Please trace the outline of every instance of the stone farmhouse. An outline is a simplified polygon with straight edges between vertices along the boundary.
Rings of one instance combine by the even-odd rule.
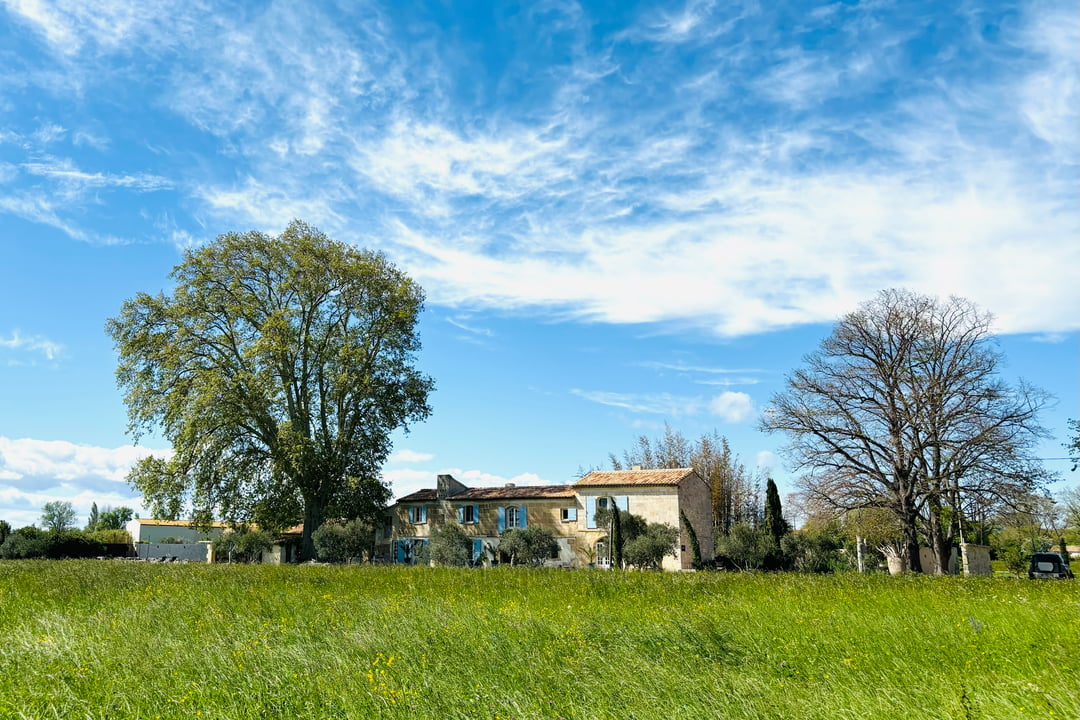
[[[696,533],[703,560],[711,560],[714,545],[709,486],[692,468],[649,470],[635,469],[623,471],[593,471],[572,485],[509,486],[494,488],[468,488],[450,475],[438,475],[436,488],[424,489],[398,499],[376,537],[376,554],[395,563],[413,564],[426,561],[431,530],[456,521],[473,540],[473,563],[491,565],[497,557],[501,534],[509,529],[539,525],[552,530],[559,544],[559,554],[549,564],[567,567],[581,567],[593,563],[603,568],[607,560],[608,528],[596,526],[595,513],[613,503],[622,511],[641,516],[650,523],[666,523],[678,529],[680,537],[675,557],[667,556],[662,565],[667,571],[692,568],[690,542],[681,518],[685,517]]]

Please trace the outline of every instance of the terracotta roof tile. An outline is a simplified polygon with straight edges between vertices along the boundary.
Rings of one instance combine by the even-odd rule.
[[[661,486],[676,486],[689,475],[695,472],[693,468],[678,468],[676,469],[628,470],[618,471],[593,471],[575,483],[574,487],[605,487],[638,485]]]
[[[533,499],[566,498],[573,497],[573,487],[566,485],[546,485],[544,486],[526,486],[470,488],[463,492],[458,493],[448,498],[448,502],[508,499]],[[397,502],[402,503],[431,502],[437,499],[436,489],[423,489],[399,498]]]

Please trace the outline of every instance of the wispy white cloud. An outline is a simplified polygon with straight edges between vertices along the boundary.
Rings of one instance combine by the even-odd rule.
[[[572,389],[571,393],[589,401],[638,413],[658,414],[673,417],[692,415],[700,412],[704,404],[703,398],[682,397],[666,393],[650,394],[638,394]]]
[[[434,459],[434,454],[419,452],[407,449],[402,449],[394,452],[389,459],[389,463],[418,463],[427,462]]]
[[[143,191],[152,191],[171,187],[172,183],[166,178],[146,173],[120,175],[100,172],[86,172],[75,167],[71,160],[53,160],[49,162],[23,163],[23,169],[30,174],[57,180],[80,191],[87,188],[110,187],[130,188]]]
[[[0,336],[0,348],[38,354],[48,361],[53,361],[59,358],[65,349],[63,345],[40,335],[25,336],[18,330],[13,330],[8,337]]]
[[[571,2],[534,14],[535,27],[503,26],[513,37],[505,66],[487,67],[471,47],[431,26],[437,40],[421,42],[392,6],[366,4],[340,11],[328,6],[269,5],[243,14],[186,6],[17,1],[7,3],[88,84],[108,59],[124,58],[135,44],[169,70],[158,101],[229,157],[228,170],[209,172],[188,187],[177,187],[204,223],[278,231],[294,217],[303,217],[338,237],[382,248],[422,282],[432,302],[455,308],[537,312],[588,322],[694,324],[729,337],[833,319],[886,286],[903,285],[924,293],[964,295],[997,314],[1000,331],[1062,332],[1079,328],[1080,289],[1070,275],[1079,260],[1080,209],[1075,196],[1080,153],[1077,9],[1071,3],[1021,3],[1016,19],[996,23],[999,38],[983,38],[993,10],[935,16],[900,4],[836,5],[792,18],[782,6],[691,1],[646,10],[601,38],[582,35],[598,20]],[[39,155],[22,166],[42,179],[145,191],[161,178],[158,172],[117,173],[85,167],[46,175]],[[79,234],[70,214],[34,195],[10,193],[0,208]],[[76,132],[54,123],[33,142],[57,143]]]

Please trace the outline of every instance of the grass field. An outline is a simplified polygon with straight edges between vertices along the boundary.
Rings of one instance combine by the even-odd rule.
[[[621,718],[1080,718],[1080,619],[1077,582],[917,577],[622,573],[520,569],[466,570],[376,567],[160,565],[101,561],[0,561],[0,718],[486,718]]]

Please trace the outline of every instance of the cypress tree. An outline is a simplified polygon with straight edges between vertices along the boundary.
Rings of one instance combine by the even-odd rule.
[[[613,568],[621,568],[623,557],[622,536],[620,512],[613,500],[612,505],[612,529],[611,538],[613,553],[614,553]]]
[[[777,487],[773,479],[769,478],[767,482],[763,529],[765,533],[769,538],[775,550],[779,550],[781,538],[788,532],[788,523],[783,519],[781,503]]]

